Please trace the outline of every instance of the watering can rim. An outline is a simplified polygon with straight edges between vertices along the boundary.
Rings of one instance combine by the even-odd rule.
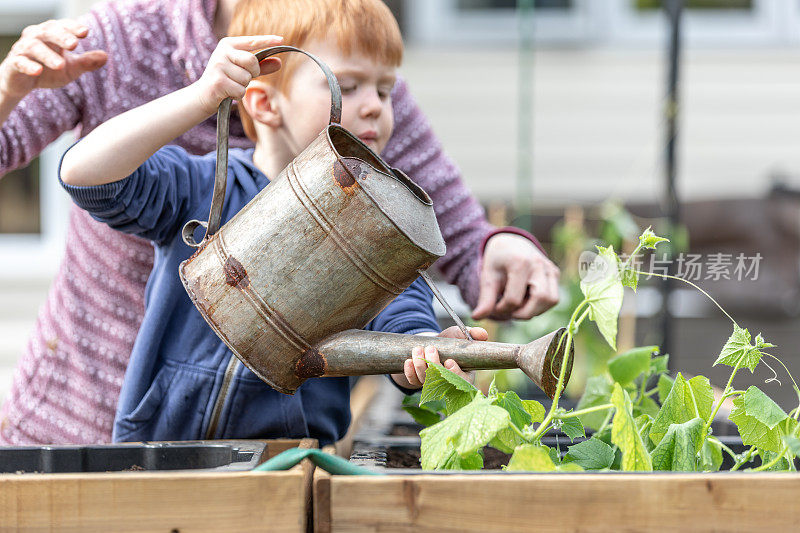
[[[427,192],[403,172],[390,166],[378,155],[348,130],[339,124],[331,123],[320,134],[324,133],[329,147],[336,157],[337,161],[341,163],[344,158],[353,157],[366,164],[374,171],[395,181],[401,185],[421,204],[427,209],[433,209],[433,202]],[[403,227],[391,214],[387,208],[371,192],[369,186],[365,187],[363,181],[359,181],[357,176],[352,175],[346,165],[342,164],[342,166],[360,186],[366,196],[407,240],[422,250],[438,257],[443,257],[446,252],[446,246],[437,222],[431,229],[434,233],[434,237],[429,245],[422,244]],[[342,155],[335,145],[334,141],[331,137],[331,131],[337,131],[343,134],[356,143],[358,147],[364,150],[385,168],[385,172],[373,164],[359,157]],[[418,223],[415,219],[414,224]]]

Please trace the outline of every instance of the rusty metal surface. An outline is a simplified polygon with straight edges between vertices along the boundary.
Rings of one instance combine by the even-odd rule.
[[[566,349],[565,341],[560,347],[558,341],[566,330],[562,328],[528,344],[522,345],[436,337],[425,337],[358,330],[348,330],[327,338],[315,347],[314,356],[316,368],[322,365],[323,371],[320,376],[340,376],[403,373],[403,362],[409,358],[413,348],[417,346],[435,346],[439,352],[441,361],[452,358],[464,370],[476,370],[520,368],[551,398],[555,391],[555,385],[561,366]],[[569,381],[572,362],[571,356],[564,383]],[[574,345],[570,345],[570,353],[574,356]]]

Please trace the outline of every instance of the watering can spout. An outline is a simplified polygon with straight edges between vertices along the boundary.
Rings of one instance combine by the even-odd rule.
[[[328,377],[396,373],[403,373],[403,364],[415,346],[435,346],[439,352],[441,360],[452,359],[464,370],[519,368],[550,397],[554,396],[560,371],[567,352],[565,329],[562,328],[524,345],[473,341],[461,339],[430,337],[356,330],[347,330],[330,336],[305,353],[295,364],[295,375],[301,379],[324,376]],[[575,347],[570,344],[565,373],[565,386],[570,377]]]

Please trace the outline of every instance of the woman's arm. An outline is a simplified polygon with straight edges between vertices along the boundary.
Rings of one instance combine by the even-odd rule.
[[[108,55],[98,48],[104,47],[103,34],[93,18],[88,16],[80,21],[66,20],[50,21],[25,28],[20,38],[0,65],[0,176],[31,161],[50,143],[63,133],[83,122],[87,113],[84,86],[70,83],[85,73],[96,70],[105,64]],[[48,91],[33,91],[39,88],[53,89]]]
[[[211,57],[204,73],[198,81],[186,87],[121,114],[100,125],[66,153],[61,164],[61,179],[65,184],[77,186],[94,186],[119,181],[132,173],[160,148],[212,115],[225,98],[241,99],[249,82],[253,77],[274,72],[281,64],[277,61],[266,60],[261,66],[251,51],[279,44],[283,38],[273,36],[242,36],[222,39]]]

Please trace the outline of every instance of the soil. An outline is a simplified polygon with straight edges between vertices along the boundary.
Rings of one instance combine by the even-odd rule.
[[[386,451],[386,468],[401,468],[420,469],[420,451],[416,449],[400,449],[389,447]],[[510,455],[490,447],[483,448],[484,458],[484,470],[498,470],[509,461]]]

